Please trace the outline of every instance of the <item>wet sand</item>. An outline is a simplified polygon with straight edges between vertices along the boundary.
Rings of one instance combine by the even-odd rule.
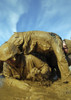
[[[40,85],[39,83],[35,82],[28,81],[24,80],[26,81],[21,81],[14,79],[4,78],[0,78],[0,100],[71,100],[71,83],[67,84],[63,83],[62,85],[60,82],[56,82],[50,86],[49,87]]]

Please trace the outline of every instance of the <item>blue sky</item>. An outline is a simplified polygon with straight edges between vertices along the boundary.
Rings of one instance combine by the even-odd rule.
[[[70,39],[71,35],[71,0],[0,0],[0,45],[4,43],[6,41],[12,36],[13,32],[21,32],[33,30],[37,30],[50,32],[54,32],[61,36],[63,40],[64,38],[69,39]]]

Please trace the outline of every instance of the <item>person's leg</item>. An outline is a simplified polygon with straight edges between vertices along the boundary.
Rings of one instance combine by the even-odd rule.
[[[11,66],[5,62],[4,61],[3,68],[3,75],[6,77],[11,77],[15,78],[20,79],[20,76],[18,72]]]
[[[36,77],[38,79],[39,78],[39,80],[42,80],[43,76],[47,75],[47,79],[50,76],[51,69],[46,62],[43,62],[42,60],[32,55],[27,55],[25,58],[26,58],[26,69],[25,69],[25,72],[27,74],[27,79],[31,79],[32,78],[34,81]],[[46,78],[45,76],[44,78]],[[40,77],[40,78],[39,78]]]

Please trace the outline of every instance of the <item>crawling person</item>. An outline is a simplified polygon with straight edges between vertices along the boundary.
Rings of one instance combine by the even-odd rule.
[[[41,81],[45,80],[43,81],[49,80],[51,73],[51,69],[47,63],[42,61],[42,60],[32,55],[25,55],[25,56],[21,54],[22,55],[14,55],[16,56],[9,59],[5,62],[4,61],[3,68],[3,75],[7,77],[12,77],[16,79],[23,79],[21,80],[25,79],[37,81]]]

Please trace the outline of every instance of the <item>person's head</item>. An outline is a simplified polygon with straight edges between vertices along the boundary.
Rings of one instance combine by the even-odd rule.
[[[63,46],[64,52],[68,54],[68,55],[71,54],[71,40],[65,39],[63,41]]]
[[[68,49],[65,41],[63,39],[63,49],[65,53],[68,53]]]

